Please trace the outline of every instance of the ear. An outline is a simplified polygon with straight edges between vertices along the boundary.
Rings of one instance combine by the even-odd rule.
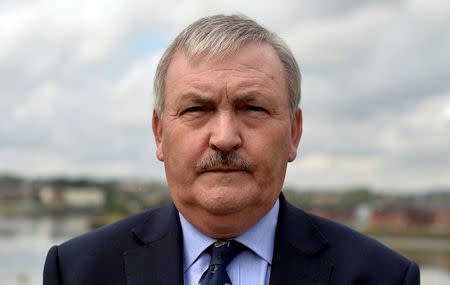
[[[163,127],[161,119],[158,116],[155,110],[153,111],[152,126],[152,127],[155,139],[157,149],[156,150],[156,154],[157,158],[161,161],[164,161],[163,152],[162,138],[163,132]]]
[[[290,162],[294,161],[297,155],[297,151],[299,143],[301,138],[302,132],[302,112],[300,108],[296,111],[295,118],[292,119],[291,124],[291,142],[288,161]]]

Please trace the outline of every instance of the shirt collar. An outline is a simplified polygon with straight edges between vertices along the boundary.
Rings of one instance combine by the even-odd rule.
[[[204,250],[216,240],[204,234],[196,228],[189,222],[185,219],[183,215],[179,212],[180,221],[182,229],[183,237],[183,264],[184,266],[183,271],[185,272],[191,266]]]
[[[274,206],[267,214],[248,230],[234,239],[243,244],[271,265],[272,260],[274,245],[275,233],[279,210],[279,200],[277,200]],[[184,272],[190,267],[207,247],[217,240],[210,237],[201,232],[185,219],[181,213],[179,213],[181,226],[182,226],[183,238]]]

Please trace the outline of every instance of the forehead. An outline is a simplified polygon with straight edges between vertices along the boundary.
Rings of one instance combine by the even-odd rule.
[[[207,51],[199,54],[190,59],[188,59],[182,50],[177,51],[174,55],[167,71],[165,83],[166,95],[170,95],[171,91],[197,86],[207,85],[217,88],[224,87],[220,85],[227,85],[226,88],[253,87],[259,87],[277,88],[279,93],[287,93],[287,82],[284,67],[275,50],[268,43],[254,42],[242,44],[237,50],[215,56],[210,56]]]

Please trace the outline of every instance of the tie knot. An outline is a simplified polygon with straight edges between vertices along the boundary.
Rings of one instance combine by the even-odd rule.
[[[210,265],[222,265],[227,266],[231,261],[242,249],[242,245],[237,242],[233,240],[219,240],[211,245],[211,258]]]

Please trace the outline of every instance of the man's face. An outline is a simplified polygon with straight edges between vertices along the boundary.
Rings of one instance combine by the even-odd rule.
[[[267,44],[250,42],[242,46],[235,52],[220,58],[205,59],[204,55],[200,55],[188,62],[183,52],[177,52],[171,62],[166,77],[164,115],[162,121],[154,114],[153,125],[157,146],[157,157],[164,162],[167,180],[175,205],[185,217],[195,225],[209,219],[250,215],[259,219],[270,210],[278,197],[284,180],[287,162],[295,159],[297,148],[301,134],[301,111],[297,111],[295,120],[290,118],[286,77],[282,63],[271,46]]]

